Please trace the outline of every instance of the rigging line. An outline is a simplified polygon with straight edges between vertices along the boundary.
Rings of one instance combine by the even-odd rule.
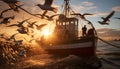
[[[120,67],[120,65],[117,64],[109,60],[104,58],[99,58],[102,60],[108,63],[109,64],[119,67]]]
[[[105,43],[117,48],[120,48],[120,46],[115,45],[108,42],[98,37],[97,38]]]
[[[113,45],[114,44],[120,45],[120,44],[112,41]]]

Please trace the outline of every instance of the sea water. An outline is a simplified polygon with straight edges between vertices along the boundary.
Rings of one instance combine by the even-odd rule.
[[[89,68],[82,66],[82,62],[80,57],[74,55],[70,55],[62,57],[57,57],[53,55],[47,54],[39,54],[41,55],[37,55],[26,58],[24,58],[24,61],[20,61],[16,66],[17,69],[89,69]],[[100,58],[101,62],[102,60],[102,65],[101,69],[120,69],[120,48],[117,48],[113,46],[107,44],[100,41],[98,41],[96,55],[97,53],[97,57]],[[114,44],[118,46],[120,46],[120,41],[109,41],[109,42]]]
[[[100,59],[101,57],[102,64],[104,69],[120,69],[120,48],[115,47],[107,44],[100,41],[99,40],[97,47],[97,55]],[[120,41],[107,41],[112,44],[120,47]]]

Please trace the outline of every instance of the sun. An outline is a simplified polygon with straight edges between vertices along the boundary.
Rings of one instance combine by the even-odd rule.
[[[52,34],[49,29],[44,29],[43,28],[42,33],[45,37],[47,37]]]

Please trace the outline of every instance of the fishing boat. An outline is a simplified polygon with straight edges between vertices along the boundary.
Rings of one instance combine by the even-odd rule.
[[[68,54],[83,56],[94,56],[96,51],[97,39],[96,37],[97,35],[95,31],[95,29],[93,25],[91,25],[93,24],[89,22],[92,27],[91,30],[90,28],[86,36],[80,36],[79,38],[78,33],[79,33],[78,29],[79,19],[75,17],[71,17],[71,12],[70,12],[71,10],[69,2],[69,0],[64,0],[64,12],[63,10],[62,15],[61,13],[56,21],[56,26],[54,31],[52,35],[52,37],[46,38],[43,36],[41,37],[41,41],[38,43],[40,43],[42,48],[46,51],[46,53],[61,55],[70,55]],[[73,14],[73,11],[72,12]]]

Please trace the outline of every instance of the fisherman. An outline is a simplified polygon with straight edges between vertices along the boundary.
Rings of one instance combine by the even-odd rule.
[[[92,28],[88,30],[87,35],[89,37],[93,37],[94,35],[94,29]]]
[[[85,37],[86,35],[86,33],[87,29],[85,24],[83,28],[82,26],[82,36]]]

